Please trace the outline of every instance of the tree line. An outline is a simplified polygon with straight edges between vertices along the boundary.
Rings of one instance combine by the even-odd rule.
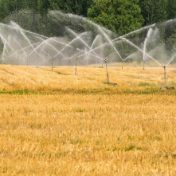
[[[86,17],[99,24],[107,28],[120,35],[139,28],[148,25],[176,18],[176,0],[0,0],[0,22],[4,22],[5,18],[11,14],[20,10],[25,9],[30,10],[36,13],[45,14],[49,11],[54,10],[58,10],[67,13],[71,13]]]

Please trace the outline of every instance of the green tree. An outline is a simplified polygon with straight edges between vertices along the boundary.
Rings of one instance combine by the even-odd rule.
[[[145,21],[144,25],[145,25],[161,22],[167,19],[167,1],[171,1],[169,0],[139,0],[140,8],[141,8],[141,12]]]
[[[50,7],[50,3],[49,0],[24,0],[26,8],[25,6],[25,9],[31,10],[36,12],[45,13],[47,12]]]
[[[1,0],[0,3],[0,21],[3,21],[5,17],[6,17],[13,12],[16,11],[16,12],[24,8],[25,8],[25,4],[24,1],[18,0]]]
[[[50,10],[59,10],[63,12],[76,14],[79,15],[83,16],[87,16],[87,11],[88,9],[91,5],[93,1],[94,0],[0,0],[0,20],[1,22],[9,15],[22,9],[25,9],[33,11],[35,13],[45,14]],[[31,17],[35,19],[35,14]]]
[[[136,29],[141,27],[144,21],[141,14],[141,10],[138,4],[138,0],[102,0],[94,0],[94,3],[91,8],[88,9],[88,17],[92,20],[103,26],[104,26],[113,31],[118,33],[120,35]]]
[[[170,19],[176,18],[176,0],[168,0],[167,7],[167,18]]]
[[[84,16],[87,16],[87,11],[88,9],[91,5],[93,1],[94,0],[49,0],[50,4],[50,10],[60,10],[67,13],[71,13]]]

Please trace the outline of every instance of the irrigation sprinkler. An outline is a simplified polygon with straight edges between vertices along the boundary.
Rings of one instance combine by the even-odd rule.
[[[109,83],[109,76],[107,64],[107,59],[104,60],[106,66],[106,70],[107,78],[107,83]]]
[[[75,61],[75,75],[77,75],[77,62],[78,58],[76,58]]]
[[[164,86],[167,87],[167,81],[166,70],[166,66],[163,66],[164,70]]]
[[[95,57],[101,60],[103,59],[101,58],[100,57],[90,53],[83,50],[81,50],[77,48],[78,51],[84,52],[85,53],[77,57],[79,58],[85,55],[86,54],[90,55],[91,56]],[[106,67],[107,83],[109,83],[109,76],[107,63],[107,59],[105,58],[104,60]]]
[[[164,79],[162,83],[167,86],[167,67],[176,57],[175,51],[167,50],[162,36],[160,36],[160,26],[162,30],[165,27],[169,28],[170,20],[155,26],[155,24],[148,26],[118,37],[114,39],[115,35],[114,33],[91,22],[86,19],[69,14],[65,15],[60,12],[53,12],[49,14],[54,18],[67,18],[74,21],[74,25],[69,25],[69,28],[65,26],[64,36],[59,35],[58,37],[48,37],[22,29],[19,25],[13,22],[8,25],[0,23],[0,37],[3,49],[2,52],[2,57],[5,57],[2,61],[6,64],[24,65],[38,67],[45,65],[49,65],[50,69],[53,71],[58,64],[72,64],[76,75],[78,74],[78,68],[81,63],[85,65],[90,64],[101,64],[99,65],[105,68],[103,69],[105,80],[108,84],[111,81],[109,73],[110,68],[108,68],[111,56],[112,55],[112,60],[118,63],[119,69],[126,69],[127,59],[131,58],[129,62],[132,63],[133,59],[144,59],[140,63],[141,71],[147,69],[149,59],[157,63],[163,69],[164,67]],[[83,28],[81,33],[77,33],[72,29],[75,25],[79,25],[80,21],[86,22],[85,25],[89,24],[89,31],[87,28]],[[165,61],[167,55],[172,56],[171,60],[170,57],[167,64],[162,65],[162,60]],[[155,59],[155,57],[158,51],[161,56],[161,60]],[[80,49],[76,52],[76,47],[80,47]],[[133,62],[133,66],[136,66],[136,62]],[[176,20],[171,20],[173,24]],[[128,52],[124,49],[128,47]],[[78,59],[82,56],[82,60]],[[173,27],[171,24],[171,30]],[[91,31],[93,26],[93,31]]]

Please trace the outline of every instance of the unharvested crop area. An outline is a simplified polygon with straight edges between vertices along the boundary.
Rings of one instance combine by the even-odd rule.
[[[83,67],[78,68],[78,75],[74,76],[74,67],[56,67],[52,73],[50,67],[40,67],[42,68],[15,66],[0,66],[0,165],[0,171],[1,175],[116,175],[120,176],[153,175],[176,175],[176,105],[175,90],[160,91],[159,88],[163,82],[163,69],[153,69],[141,70],[141,68],[126,68],[122,70],[118,67],[109,68],[110,84],[106,84],[106,77],[105,68]],[[176,73],[174,69],[168,69],[168,84],[172,86],[176,85]]]

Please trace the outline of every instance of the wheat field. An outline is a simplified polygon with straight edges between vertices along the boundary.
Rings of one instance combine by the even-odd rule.
[[[1,175],[71,175],[73,176],[82,175],[86,176],[91,175],[104,175],[109,176],[113,175],[122,176],[172,176],[176,175],[176,107],[176,90],[171,90],[163,91],[159,89],[162,85],[164,76],[162,68],[146,68],[146,71],[141,68],[130,68],[110,67],[109,72],[110,84],[106,83],[106,70],[97,66],[82,67],[78,67],[78,75],[74,76],[74,67],[56,67],[53,72],[50,67],[40,67],[40,68],[20,66],[12,66],[0,65],[0,72],[0,171]],[[168,68],[167,76],[168,85],[172,86],[176,86],[176,69],[172,68]]]

